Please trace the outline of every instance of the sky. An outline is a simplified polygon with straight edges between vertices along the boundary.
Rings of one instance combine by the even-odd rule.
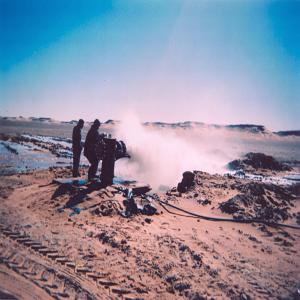
[[[155,121],[174,122],[186,120],[220,124],[252,123],[264,125],[273,130],[300,129],[300,1],[236,0],[113,0],[109,1],[103,0],[0,0],[0,116],[36,116],[51,117],[58,120],[84,119],[91,120],[98,118],[102,121],[109,119],[121,119],[129,113],[134,113],[142,121]]]

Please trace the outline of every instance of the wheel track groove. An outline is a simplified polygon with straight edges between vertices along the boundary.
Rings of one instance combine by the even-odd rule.
[[[107,279],[102,275],[94,271],[90,268],[76,266],[76,263],[70,260],[55,249],[44,246],[41,242],[34,240],[28,235],[11,229],[0,223],[0,232],[5,238],[7,244],[3,245],[3,238],[0,244],[0,262],[35,284],[40,288],[44,290],[54,299],[90,300],[97,299],[124,299],[133,300],[142,298],[136,298],[132,292],[118,287],[118,284]],[[27,257],[27,256],[17,250],[12,243],[17,244],[21,249],[39,256],[39,260],[46,260],[44,264]],[[99,292],[93,293],[83,287],[80,281],[92,283]],[[47,259],[60,267],[57,269],[47,266]]]

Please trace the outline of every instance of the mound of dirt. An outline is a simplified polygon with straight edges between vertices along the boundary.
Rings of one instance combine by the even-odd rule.
[[[249,170],[249,168],[255,169],[255,170],[259,169],[263,169],[275,171],[288,171],[292,169],[291,167],[278,161],[273,157],[262,153],[257,153],[249,152],[241,159],[234,160],[228,163],[228,168],[232,170],[237,170],[241,169],[245,170]]]
[[[284,221],[293,216],[289,213],[289,209],[294,205],[292,201],[295,197],[291,192],[279,186],[257,182],[252,182],[250,183],[236,186],[240,193],[226,201],[220,203],[219,208],[225,213],[232,214],[235,219],[252,219],[254,218],[261,219],[272,222],[277,222]]]

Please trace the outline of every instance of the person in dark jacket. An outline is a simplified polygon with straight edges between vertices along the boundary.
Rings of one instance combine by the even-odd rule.
[[[91,165],[88,171],[88,179],[89,181],[95,178],[98,167],[99,161],[99,159],[96,153],[96,145],[99,141],[100,137],[98,130],[101,124],[99,120],[97,119],[96,119],[87,134],[85,142],[84,150],[84,154],[90,163]]]
[[[73,129],[72,140],[73,160],[73,177],[80,177],[79,169],[80,159],[82,148],[81,135],[81,131],[84,125],[84,122],[81,118]]]

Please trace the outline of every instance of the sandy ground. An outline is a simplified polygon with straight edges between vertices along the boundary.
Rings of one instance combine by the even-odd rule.
[[[118,211],[125,197],[112,187],[98,190],[92,187],[60,186],[51,182],[54,178],[70,176],[70,170],[62,168],[50,170],[30,172],[24,174],[0,177],[0,216],[1,220],[0,245],[1,260],[0,267],[0,299],[8,295],[13,299],[215,299],[297,299],[297,286],[300,282],[300,230],[258,225],[208,221],[185,217],[169,213],[157,204],[158,213],[152,216],[136,215],[130,218],[119,216]],[[179,195],[175,192],[160,195],[161,199],[191,211],[212,216],[233,217],[222,212],[217,206],[240,192],[234,187],[245,183],[237,179],[199,173],[195,187],[187,194]],[[288,202],[293,204],[288,208],[291,216],[299,210],[299,198],[293,196]],[[59,209],[65,206],[81,208],[79,215],[69,208]],[[295,218],[291,217],[285,223],[296,225]],[[203,199],[209,200],[208,204]]]

